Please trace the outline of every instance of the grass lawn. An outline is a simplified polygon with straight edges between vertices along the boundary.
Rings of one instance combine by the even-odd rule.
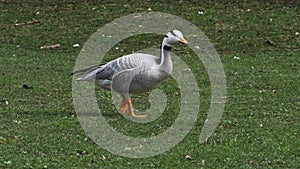
[[[300,87],[300,1],[270,1],[259,2],[239,0],[231,1],[188,1],[170,2],[160,1],[93,2],[78,0],[66,1],[19,1],[1,0],[0,5],[0,163],[0,168],[201,168],[299,168],[300,162]],[[202,30],[214,45],[224,66],[227,83],[227,100],[224,114],[213,136],[206,143],[198,144],[198,137],[210,106],[210,85],[208,76],[204,66],[195,61],[196,57],[187,47],[175,46],[179,56],[189,56],[181,58],[188,64],[195,75],[200,89],[200,108],[197,121],[187,137],[173,148],[162,154],[152,157],[137,159],[114,155],[98,146],[86,135],[77,118],[72,101],[72,77],[70,76],[81,48],[91,35],[101,27],[117,18],[138,12],[146,12],[150,10],[156,12],[164,12],[179,16],[191,22]],[[125,134],[136,137],[148,137],[161,133],[171,125],[178,115],[178,96],[172,79],[168,79],[159,86],[168,95],[168,105],[162,117],[148,124],[136,123],[126,120],[115,109],[110,100],[110,93],[96,88],[99,106],[103,111],[103,115],[116,130]],[[105,59],[109,60],[146,47],[159,47],[161,37],[156,35],[135,36],[119,44],[120,50],[112,50]],[[133,97],[134,107],[142,110],[148,107],[147,93]],[[59,44],[60,48],[49,50],[40,48],[41,46]],[[72,46],[79,43],[80,48]],[[36,20],[41,22],[30,22]]]

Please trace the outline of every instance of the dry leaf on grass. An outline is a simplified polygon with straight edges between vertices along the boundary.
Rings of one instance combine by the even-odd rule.
[[[48,45],[40,47],[42,49],[55,49],[60,47],[60,44],[56,44],[54,45],[50,45],[46,46]]]

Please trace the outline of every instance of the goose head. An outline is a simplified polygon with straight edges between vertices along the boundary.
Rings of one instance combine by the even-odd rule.
[[[165,45],[171,46],[177,43],[181,43],[186,44],[188,43],[184,38],[181,32],[177,30],[173,30],[169,32],[165,35],[164,42],[165,40]]]

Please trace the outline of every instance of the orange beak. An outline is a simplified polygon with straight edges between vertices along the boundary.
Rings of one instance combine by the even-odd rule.
[[[179,42],[185,44],[189,43],[183,38],[180,38]]]

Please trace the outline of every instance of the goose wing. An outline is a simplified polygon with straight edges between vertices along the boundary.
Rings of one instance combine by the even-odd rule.
[[[121,93],[128,96],[129,97],[130,90],[130,86],[133,82],[133,80],[142,70],[142,66],[139,66],[134,68],[123,70],[117,73],[113,76],[112,83],[112,90],[113,88],[116,92]]]
[[[148,91],[155,87],[157,85],[165,79],[170,75],[168,72],[163,71],[160,67],[156,66],[146,67],[142,65],[131,69],[127,69],[119,72],[113,76],[112,81],[112,87],[116,92],[121,93],[125,95],[131,93],[140,93]]]
[[[76,80],[82,81],[103,80],[112,80],[113,76],[118,73],[125,70],[132,69],[136,68],[142,65],[144,66],[142,67],[151,67],[158,63],[159,62],[159,58],[155,56],[147,54],[139,53],[133,53],[135,54],[126,55],[124,56],[111,61],[103,65],[97,65],[93,66],[83,69],[75,71],[73,74],[84,74],[79,78]]]

